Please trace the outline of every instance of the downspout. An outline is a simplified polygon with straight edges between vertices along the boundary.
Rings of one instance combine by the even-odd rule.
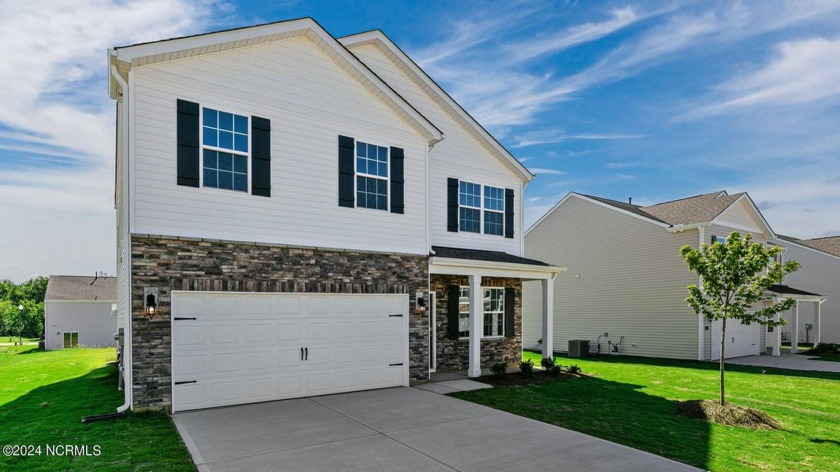
[[[701,314],[698,314],[699,322],[698,347],[698,361],[704,361],[704,349],[705,345],[704,340],[705,337],[704,330],[705,323],[704,318]],[[705,228],[702,224],[698,226],[699,239],[698,250],[700,250],[705,241]],[[702,291],[703,280],[701,275],[699,278],[699,287]],[[711,325],[710,327],[710,337],[711,335]]]
[[[127,311],[124,335],[122,359],[123,363],[124,393],[124,403],[117,408],[117,413],[122,413],[131,408],[133,400],[132,341],[132,313],[131,292],[131,245],[129,223],[130,219],[129,214],[130,205],[128,204],[129,180],[129,155],[128,120],[129,90],[128,85],[118,72],[116,66],[111,63],[110,68],[111,75],[120,87],[122,104],[120,122],[118,132],[122,138],[122,173],[123,195],[122,203],[123,209],[122,220],[124,241],[126,245],[123,249],[128,260],[123,262],[123,267],[126,285],[128,289],[129,297],[126,304]]]

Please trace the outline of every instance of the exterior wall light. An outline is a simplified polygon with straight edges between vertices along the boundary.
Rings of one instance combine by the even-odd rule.
[[[422,314],[426,312],[427,308],[426,300],[425,300],[423,292],[417,292],[416,297],[416,310],[415,310],[417,314]]]
[[[159,293],[157,288],[146,287],[144,290],[144,312],[147,317],[151,320],[157,313],[158,307],[158,295]]]

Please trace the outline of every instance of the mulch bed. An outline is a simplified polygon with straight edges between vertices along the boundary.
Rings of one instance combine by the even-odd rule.
[[[675,410],[677,414],[691,418],[702,419],[719,424],[760,430],[781,429],[782,425],[778,420],[759,410],[740,406],[727,402],[723,407],[718,400],[692,400],[677,403]]]
[[[537,371],[531,378],[527,377],[518,372],[505,374],[500,377],[493,375],[486,375],[472,380],[492,385],[495,387],[511,387],[529,385],[535,385],[559,381],[581,378],[582,374],[576,374],[564,373],[557,376],[553,376],[545,372]]]

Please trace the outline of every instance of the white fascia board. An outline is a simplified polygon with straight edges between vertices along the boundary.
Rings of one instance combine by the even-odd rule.
[[[429,262],[429,273],[441,275],[479,275],[483,277],[504,277],[535,280],[552,280],[558,273],[567,271],[565,267],[551,266],[537,266],[524,264],[460,259],[438,257],[432,256]]]
[[[45,300],[45,303],[57,303],[61,304],[68,303],[103,303],[112,304],[117,303],[116,299],[112,300]]]
[[[423,83],[435,92],[443,102],[448,105],[455,114],[471,126],[476,133],[484,139],[485,143],[505,158],[507,162],[519,172],[519,177],[525,182],[530,182],[537,176],[532,173],[508,151],[447,93],[432,79],[409,57],[381,31],[376,30],[342,37],[337,40],[347,48],[373,43],[382,45],[394,54],[414,76],[413,78]]]
[[[574,197],[620,213],[655,225],[666,229],[670,231],[673,226],[653,220],[608,204],[595,200],[574,192],[570,192],[549,210],[535,223],[525,232],[525,237],[532,230],[538,226],[541,222],[547,218],[558,208],[570,198]]]
[[[117,60],[131,63],[137,59],[175,53],[189,50],[191,56],[207,53],[207,48],[218,45],[253,40],[263,37],[284,34],[298,36],[303,36],[310,32],[330,47],[339,56],[346,61],[367,80],[375,85],[388,99],[392,101],[423,129],[426,139],[430,142],[437,142],[443,139],[443,133],[432,123],[333,37],[311,18],[294,20],[186,37],[114,48],[114,56]]]
[[[720,221],[721,216],[728,210],[735,205],[744,200],[747,202],[753,211],[758,217],[766,232],[767,239],[776,238],[775,234],[771,227],[747,193],[745,193],[733,202],[718,214],[709,224],[714,224],[722,226],[727,226],[748,231],[749,231],[746,227],[737,228],[731,224],[729,224]]]
[[[782,301],[787,299],[791,299],[796,300],[800,302],[817,302],[821,304],[827,300],[827,296],[794,295],[796,294],[774,294],[773,299]]]

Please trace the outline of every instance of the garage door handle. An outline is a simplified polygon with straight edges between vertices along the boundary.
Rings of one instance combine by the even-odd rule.
[[[197,381],[196,380],[193,380],[189,381],[181,381],[173,383],[176,385],[188,384],[193,383],[197,383]]]
[[[305,359],[303,360],[308,360],[308,348],[309,347],[305,348]]]
[[[300,348],[301,354],[301,359],[299,360],[303,361],[304,359],[304,348],[302,347]]]
[[[388,316],[390,317],[403,317],[403,314],[392,314],[390,315]]]
[[[391,363],[393,364],[389,364],[389,366],[401,366],[404,364],[402,363]]]
[[[184,320],[197,320],[197,318],[195,317],[175,317],[174,319],[175,321]]]

